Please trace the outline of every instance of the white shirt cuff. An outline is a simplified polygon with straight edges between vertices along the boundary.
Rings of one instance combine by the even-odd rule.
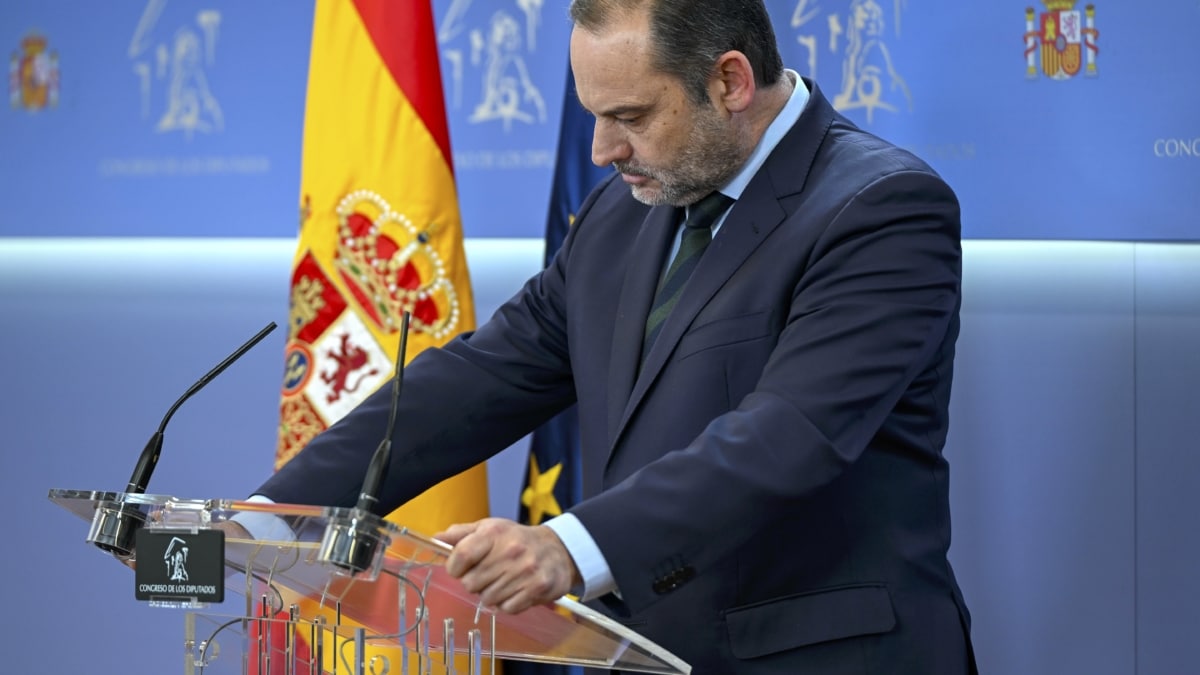
[[[594,540],[576,516],[569,512],[545,521],[544,525],[554,531],[566,548],[573,560],[583,580],[583,589],[572,589],[584,602],[616,590],[616,584],[606,559]]]
[[[239,512],[229,519],[236,522],[246,529],[253,539],[257,541],[272,541],[295,542],[297,538],[294,532],[283,518],[270,513],[250,512]],[[273,500],[260,495],[252,495],[246,501],[251,502],[273,504]]]

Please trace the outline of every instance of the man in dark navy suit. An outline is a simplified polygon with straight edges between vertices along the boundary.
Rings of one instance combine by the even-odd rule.
[[[477,331],[419,356],[407,367],[390,468],[381,490],[379,512],[388,512],[433,484],[500,451],[572,403],[579,405],[585,500],[541,526],[525,526],[499,518],[458,525],[436,536],[455,546],[446,567],[489,606],[513,613],[572,591],[690,663],[697,674],[952,674],[973,672],[969,616],[947,557],[950,540],[947,461],[943,458],[960,300],[960,212],[954,192],[924,162],[861,130],[834,111],[815,84],[784,68],[762,0],[574,0],[570,51],[580,101],[596,118],[592,160],[618,170],[588,197],[557,257]],[[389,412],[386,386],[314,441],[257,492],[278,502],[352,505]]]

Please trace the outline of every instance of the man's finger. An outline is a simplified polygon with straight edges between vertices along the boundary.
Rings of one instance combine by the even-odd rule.
[[[460,578],[473,569],[486,558],[492,549],[494,541],[490,538],[471,532],[457,540],[446,563],[446,570],[452,577]]]
[[[455,545],[465,537],[475,532],[478,527],[478,522],[468,523],[453,524],[444,531],[434,535],[433,538],[453,546]]]

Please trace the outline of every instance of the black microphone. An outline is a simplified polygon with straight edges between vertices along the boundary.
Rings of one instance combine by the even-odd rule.
[[[391,394],[390,411],[383,439],[371,458],[356,507],[360,510],[370,512],[377,502],[380,483],[387,470],[390,459],[391,443],[402,386],[406,348],[411,313],[404,311],[402,318],[400,340]]]
[[[276,328],[276,324],[271,322],[194,384],[172,405],[163,418],[157,430],[149,440],[134,469],[126,488],[126,493],[139,494],[144,493],[159,458],[163,442],[165,426],[181,404],[197,392]]]
[[[371,457],[356,506],[344,517],[330,517],[319,551],[319,560],[332,566],[340,573],[352,574],[369,571],[367,576],[373,580],[379,571],[375,564],[379,559],[376,554],[381,550],[381,538],[379,518],[372,513],[372,507],[378,503],[379,488],[390,461],[391,445],[401,392],[410,320],[410,313],[406,310],[402,316],[400,340],[391,393],[389,416],[383,439]]]
[[[144,494],[159,458],[163,443],[165,426],[181,404],[197,392],[276,328],[276,322],[271,322],[194,384],[170,407],[141,454],[126,487],[126,494]],[[108,504],[99,509],[93,522],[88,541],[103,549],[118,555],[129,555],[132,551],[134,534],[144,521],[144,514],[127,504],[123,503],[119,506]]]

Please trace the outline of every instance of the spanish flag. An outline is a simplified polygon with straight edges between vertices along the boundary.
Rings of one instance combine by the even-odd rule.
[[[428,0],[316,0],[303,138],[299,243],[293,266],[288,337],[276,466],[282,466],[310,441],[388,380],[393,372],[404,311],[412,313],[406,356],[449,341],[456,333],[474,329],[474,307],[465,256],[431,5]],[[455,522],[469,522],[488,515],[486,468],[482,465],[436,486],[388,517],[416,532],[432,534]]]

